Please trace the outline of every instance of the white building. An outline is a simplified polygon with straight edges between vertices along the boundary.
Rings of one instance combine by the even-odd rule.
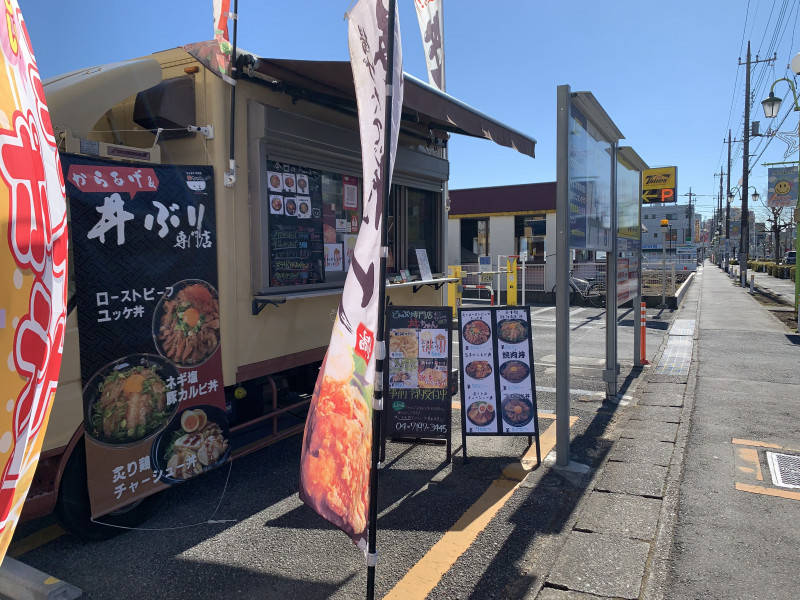
[[[666,247],[666,262],[675,262],[678,269],[685,270],[695,270],[697,263],[697,246],[694,228],[694,208],[689,205],[667,204],[650,204],[642,206],[642,223],[646,230],[642,235],[642,251],[644,263],[660,263],[664,256],[664,251]],[[666,233],[662,232],[661,219],[666,219],[669,223]]]

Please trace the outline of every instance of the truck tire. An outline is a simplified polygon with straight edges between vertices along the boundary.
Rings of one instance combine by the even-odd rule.
[[[100,541],[109,539],[123,533],[128,528],[136,528],[152,516],[163,498],[160,493],[148,497],[99,518],[100,523],[91,521],[90,503],[87,482],[87,471],[85,445],[82,439],[74,448],[68,460],[60,482],[54,513],[55,519],[61,527],[71,534],[86,541]]]

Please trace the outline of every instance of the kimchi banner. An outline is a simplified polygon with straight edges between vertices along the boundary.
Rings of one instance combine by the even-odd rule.
[[[389,19],[388,0],[359,0],[349,15],[349,45],[358,109],[364,183],[363,218],[334,324],[330,343],[314,389],[305,429],[301,457],[300,498],[320,515],[341,529],[366,551],[372,438],[371,414],[375,375],[375,336],[378,329],[380,270],[380,246],[385,204],[384,177],[391,177],[396,151],[403,94],[399,24],[395,20],[391,138],[389,155],[384,152]]]
[[[5,393],[6,410],[0,412],[0,460],[2,464],[2,484],[0,488],[0,559],[5,556],[36,468],[56,388],[61,361],[66,319],[67,259],[67,223],[63,181],[60,174],[59,157],[37,65],[22,15],[16,0],[5,0],[3,25],[0,29],[0,195],[0,355],[8,358],[8,368],[0,369],[0,388]]]

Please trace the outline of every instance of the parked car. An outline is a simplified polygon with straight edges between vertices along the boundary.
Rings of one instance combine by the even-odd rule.
[[[790,250],[792,251],[787,251],[784,257],[783,263],[787,265],[795,265],[796,263],[796,251],[794,250]]]

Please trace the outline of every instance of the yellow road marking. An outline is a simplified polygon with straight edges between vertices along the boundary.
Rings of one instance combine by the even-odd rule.
[[[758,455],[758,451],[754,448],[736,448],[736,468],[742,473],[749,476],[755,476],[755,479],[759,481],[763,481],[763,475]]]
[[[57,525],[51,525],[36,532],[20,540],[9,545],[7,555],[16,558],[64,535],[65,531]]]
[[[800,500],[800,492],[795,492],[779,489],[769,488],[761,486],[745,484],[737,482],[735,485],[735,489],[747,492],[795,500]]]
[[[733,444],[775,449],[782,450],[793,452],[800,452],[798,449],[787,448],[774,444],[764,442],[741,439],[733,438],[732,441]]]
[[[385,600],[424,600],[461,555],[470,547],[480,533],[509,499],[524,478],[536,464],[536,445],[532,445],[518,463],[513,463],[504,469],[503,477],[496,479],[484,493],[402,579],[398,583],[385,598]],[[540,455],[545,456],[555,447],[556,437],[556,421],[540,435]],[[570,417],[570,427],[577,421],[578,417]]]

